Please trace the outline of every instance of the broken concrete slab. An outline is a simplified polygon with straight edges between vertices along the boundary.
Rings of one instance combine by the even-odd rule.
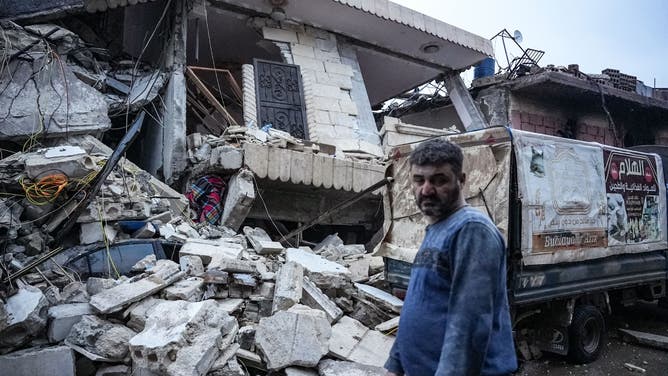
[[[227,191],[220,223],[225,226],[237,231],[246,218],[252,207],[255,197],[255,190],[253,180],[253,175],[251,171],[246,169],[242,169],[236,174],[231,177],[228,183]]]
[[[384,291],[379,289],[372,286],[356,283],[355,286],[364,296],[372,301],[377,304],[387,309],[397,313],[400,313],[403,306],[403,301],[400,299]]]
[[[295,365],[297,366],[312,367],[316,366],[320,360],[328,351],[328,344],[331,333],[331,328],[323,311],[313,310],[305,306],[297,305],[286,311],[280,311],[270,317],[261,319],[256,332],[256,345],[262,352],[267,361],[267,369],[275,370]]]
[[[303,280],[303,290],[301,302],[309,307],[323,311],[325,313],[330,324],[336,322],[339,318],[343,316],[343,311],[326,295],[312,282],[308,278],[304,277]]]
[[[203,263],[201,258],[197,256],[186,255],[179,257],[179,262],[181,270],[188,276],[199,276],[204,273],[204,268]]]
[[[364,255],[367,257],[362,257],[357,259],[353,261],[347,261],[348,269],[351,273],[351,280],[354,282],[359,282],[368,280],[370,267],[372,260],[372,255]]]
[[[622,337],[626,340],[630,340],[636,343],[648,346],[665,350],[668,350],[668,336],[665,336],[649,333],[626,329],[617,329],[622,333]]]
[[[134,366],[164,375],[177,375],[182,376],[195,375],[199,376],[204,375],[208,372],[219,355],[218,344],[222,338],[236,326],[236,320],[220,309],[216,301],[210,300],[193,303],[182,301],[171,301],[159,304],[153,311],[147,320],[145,329],[130,340],[130,348]]]
[[[143,227],[134,232],[132,235],[133,238],[153,238],[156,234],[158,231],[157,227],[152,223],[150,222],[146,222]]]
[[[242,299],[235,298],[231,298],[229,299],[220,300],[218,301],[219,307],[220,309],[230,314],[240,309],[244,302],[244,300]]]
[[[235,356],[240,347],[237,343],[233,343],[222,351],[212,366],[210,370],[207,374],[207,376],[228,376],[237,375],[237,369],[234,365],[234,362],[238,366]],[[240,376],[244,376],[246,375],[243,371],[239,365],[241,372]]]
[[[303,266],[306,274],[312,282],[321,288],[337,288],[342,287],[346,284],[350,277],[350,272],[343,266],[337,263],[329,261],[320,256],[302,249],[292,248],[287,248],[287,261],[297,263]]]
[[[302,286],[304,270],[302,266],[293,262],[286,262],[280,269],[276,277],[276,283],[274,289],[272,312],[276,312],[282,310],[286,310],[299,302],[302,297]]]
[[[90,315],[94,314],[92,307],[87,303],[74,303],[72,304],[66,304],[50,307],[48,311],[49,324],[47,334],[49,341],[53,343],[62,341],[68,336],[73,325],[79,322],[84,315]]]
[[[24,160],[25,172],[26,176],[30,179],[38,179],[56,171],[65,175],[70,179],[79,179],[83,178],[90,173],[98,169],[94,159],[89,156],[83,148],[76,146],[70,146],[64,145],[62,146],[52,147],[39,150],[35,152],[23,154],[20,158]]]
[[[130,329],[120,324],[115,324],[92,315],[86,315],[81,318],[79,322],[74,325],[64,342],[73,349],[91,360],[108,362],[121,361],[125,358],[128,353],[128,342],[136,333]]]
[[[245,260],[236,259],[225,257],[218,257],[212,259],[207,268],[210,269],[216,269],[227,272],[240,273],[254,273],[256,270],[255,263]]]
[[[131,271],[134,273],[141,273],[145,271],[154,267],[157,261],[156,255],[154,254],[150,254],[138,261],[131,267]]]
[[[130,375],[131,368],[126,365],[114,365],[112,366],[102,367],[97,370],[95,376],[125,376]]]
[[[91,306],[101,313],[110,313],[118,311],[132,303],[154,294],[183,277],[184,273],[179,270],[179,265],[169,260],[158,260],[155,267],[151,269],[149,276],[138,280],[131,280],[99,293],[93,296],[90,301]]]
[[[383,367],[378,367],[365,365],[353,362],[328,359],[324,359],[318,364],[318,369],[320,376],[384,376],[388,373]]]
[[[385,322],[376,325],[374,329],[379,331],[382,332],[394,332],[398,327],[400,319],[400,316],[397,316]]]
[[[329,345],[329,354],[340,359],[352,361],[371,366],[382,367],[394,342],[394,338],[369,329],[360,322],[344,315],[332,328],[332,336]]]
[[[271,239],[264,229],[257,227],[258,228],[253,228],[246,226],[242,229],[252,247],[259,255],[277,254],[282,252],[284,248],[280,243],[272,241]]]
[[[166,300],[183,300],[193,302],[201,300],[203,291],[202,288],[204,284],[203,279],[198,277],[191,277],[176,282],[163,290],[163,295]]]
[[[116,281],[112,279],[101,278],[93,277],[89,277],[86,282],[86,290],[89,296],[92,296],[102,291],[113,287],[116,285]]]
[[[80,244],[86,245],[100,242],[104,242],[106,237],[107,242],[113,243],[118,233],[119,232],[109,225],[104,225],[100,222],[93,222],[89,223],[81,223]]]
[[[15,352],[0,356],[0,366],[3,376],[51,376],[55,375],[64,376],[76,376],[75,363],[75,357],[72,349],[66,346],[54,346],[56,347],[38,348],[31,348]]]
[[[159,304],[167,301],[168,300],[158,299],[153,297],[149,297],[131,305],[124,313],[124,317],[130,316],[130,318],[126,324],[130,328],[138,332],[142,331],[144,329],[146,321],[152,312],[153,309]]]
[[[63,303],[89,303],[90,298],[87,292],[87,286],[81,282],[76,281],[70,283],[64,287],[60,293],[61,299]]]
[[[7,347],[18,346],[27,342],[34,337],[41,334],[46,325],[47,320],[48,302],[43,293],[37,288],[27,285],[20,288],[17,294],[10,297],[5,305],[5,309],[8,316],[7,326],[0,334],[0,346]]]
[[[206,266],[210,263],[212,259],[216,259],[224,257],[226,258],[239,259],[244,248],[243,246],[235,242],[230,241],[224,238],[215,240],[196,239],[188,238],[180,250],[178,255],[183,256],[189,255],[192,256],[197,256],[201,258],[204,266]]]
[[[255,335],[256,331],[255,326],[251,325],[247,325],[240,328],[238,334],[237,342],[241,348],[250,351],[254,351],[255,343]]]
[[[289,367],[284,370],[286,376],[318,376],[319,374],[316,370],[307,368],[295,367]]]

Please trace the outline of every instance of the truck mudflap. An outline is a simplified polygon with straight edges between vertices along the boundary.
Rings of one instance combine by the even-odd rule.
[[[561,298],[604,291],[661,281],[665,281],[667,277],[667,264],[666,251],[659,252],[621,255],[575,263],[567,263],[552,265],[524,266],[514,274],[512,283],[513,301],[516,305],[535,303]]]

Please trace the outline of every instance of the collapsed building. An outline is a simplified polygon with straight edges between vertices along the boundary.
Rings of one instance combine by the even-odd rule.
[[[162,1],[63,0],[49,3],[10,1],[0,9],[1,34],[0,73],[0,233],[1,240],[0,367],[15,375],[237,375],[260,374],[312,375],[384,374],[381,367],[392,344],[402,302],[386,292],[382,258],[372,255],[387,230],[388,203],[383,198],[387,158],[393,145],[446,134],[452,130],[415,126],[390,118],[376,120],[373,111],[385,101],[436,77],[444,81],[466,129],[484,126],[484,120],[457,73],[492,54],[490,41],[385,0],[362,2],[332,0]]]

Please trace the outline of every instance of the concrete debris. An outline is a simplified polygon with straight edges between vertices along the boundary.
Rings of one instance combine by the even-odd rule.
[[[371,330],[358,321],[344,315],[332,328],[332,337],[329,343],[329,349],[330,355],[338,358],[376,367],[382,367],[394,342],[394,337],[387,336],[377,331]]]
[[[281,253],[284,249],[280,243],[272,241],[271,239],[264,229],[260,228],[252,228],[247,226],[242,229],[252,247],[254,248],[257,253],[261,255],[265,255]]]
[[[184,300],[194,302],[201,300],[203,292],[202,288],[204,284],[203,279],[198,277],[192,277],[190,278],[181,280],[164,289],[162,294],[166,300]]]
[[[256,337],[256,344],[263,354],[267,362],[267,369],[276,370],[291,366],[315,367],[328,350],[328,345],[331,334],[331,328],[324,313],[318,310],[313,310],[304,306],[297,305],[286,311],[280,311],[270,317],[261,319],[257,328]]]
[[[0,188],[9,195],[0,199],[0,237],[4,244],[0,280],[13,273],[11,284],[0,283],[0,354],[1,375],[189,375],[240,376],[284,369],[285,375],[372,375],[367,366],[331,360],[332,324],[338,329],[343,316],[369,317],[365,324],[382,322],[395,307],[357,290],[352,281],[377,286],[370,276],[383,270],[361,244],[347,244],[335,233],[313,248],[286,249],[274,232],[293,225],[274,222],[270,238],[257,214],[256,189],[268,179],[288,184],[327,188],[337,196],[309,198],[295,205],[295,216],[288,215],[292,202],[273,219],[301,224],[338,199],[338,191],[360,191],[370,184],[359,172],[372,171],[375,176],[382,163],[328,144],[299,139],[288,133],[253,119],[237,126],[235,117],[246,113],[247,92],[238,87],[228,71],[224,90],[229,118],[222,118],[199,93],[192,93],[174,72],[185,71],[173,30],[181,30],[179,11],[165,13],[169,45],[151,46],[143,60],[152,60],[155,51],[168,51],[166,61],[151,61],[151,65],[118,57],[142,55],[137,44],[112,38],[130,22],[146,32],[134,13],[103,15],[110,20],[102,27],[91,28],[76,17],[58,18],[61,13],[85,8],[91,12],[137,3],[133,0],[87,0],[85,6],[68,0],[57,12],[46,5],[25,5],[21,9],[41,10],[55,24],[20,25],[9,20],[0,26],[5,42],[0,81],[0,136],[4,144],[0,161]],[[194,223],[189,198],[171,187],[205,175],[219,175],[225,184],[217,223]],[[107,163],[114,150],[103,142],[118,146],[123,127],[145,107],[158,109],[145,119],[139,142],[126,153],[147,170],[122,157],[109,172]],[[385,336],[368,328],[355,342],[333,357],[368,362],[371,352],[379,359],[385,359]],[[351,116],[335,117],[319,114],[326,125],[351,120]],[[356,242],[367,238],[348,230],[342,238]],[[94,196],[89,193],[104,170],[105,176]],[[87,204],[80,210],[76,207],[83,198]],[[34,260],[49,259],[34,267]]]
[[[150,254],[140,260],[131,267],[131,271],[135,273],[140,273],[145,271],[154,267],[157,261],[155,254]]]
[[[239,259],[244,248],[243,246],[226,238],[223,238],[214,240],[196,239],[188,238],[185,242],[180,250],[179,255],[182,256],[188,255],[193,256],[197,256],[201,258],[204,266],[209,265],[215,259],[214,265],[222,258]]]
[[[65,344],[91,360],[107,362],[122,361],[128,354],[128,342],[136,333],[124,325],[116,324],[110,322],[91,315],[87,315],[82,317],[72,328],[69,334],[65,340]]]
[[[179,270],[179,265],[168,260],[158,260],[155,266],[147,277],[136,280],[131,280],[99,293],[91,297],[90,303],[99,313],[112,313],[118,311],[132,303],[138,301],[159,291],[183,277],[184,273]]]
[[[81,282],[72,282],[65,286],[60,293],[61,301],[64,303],[88,303],[90,299],[89,295],[87,291],[87,285]]]
[[[197,256],[186,255],[179,257],[179,262],[181,270],[188,276],[201,276],[204,272],[204,268],[203,263],[201,258]]]
[[[5,309],[8,317],[6,328],[0,332],[0,346],[7,347],[12,347],[21,345],[28,342],[34,337],[38,336],[44,329],[46,325],[48,308],[48,302],[44,295],[38,288],[30,286],[24,286],[19,289],[18,293],[10,297],[5,305]]]
[[[53,343],[59,342],[65,339],[69,334],[72,327],[81,320],[82,317],[86,315],[93,315],[94,313],[91,306],[87,303],[74,303],[72,304],[66,304],[50,307],[48,311],[49,324],[47,334],[49,341]]]
[[[227,192],[221,218],[221,224],[237,231],[250,211],[255,199],[255,189],[253,179],[253,173],[246,169],[242,169],[236,174],[231,177],[228,183]]]
[[[392,311],[398,313],[400,313],[404,302],[400,299],[384,291],[374,287],[362,284],[356,283],[355,286],[365,297],[371,300],[375,303]]]
[[[668,350],[668,336],[664,336],[650,333],[641,332],[633,330],[625,329],[618,329],[621,333],[623,339],[638,343],[644,345],[664,350]]]
[[[376,325],[374,329],[381,332],[391,332],[395,331],[398,327],[400,318],[400,316],[397,316],[385,322]]]
[[[284,370],[286,376],[317,376],[319,375],[318,371],[317,371],[313,369],[297,367],[289,367]]]
[[[312,282],[308,278],[304,277],[302,282],[303,292],[301,302],[309,307],[323,311],[326,315],[328,320],[331,324],[335,322],[343,315],[343,311],[326,295]]]
[[[75,363],[75,359],[73,350],[66,346],[55,346],[44,348],[30,348],[5,355],[0,356],[0,369],[4,376],[51,376],[55,375],[64,376],[76,376]]]
[[[93,277],[89,277],[86,283],[86,290],[89,296],[95,295],[102,291],[113,287],[116,285],[116,281],[112,279],[101,278]]]
[[[322,376],[385,376],[387,373],[384,368],[380,367],[365,365],[353,362],[328,359],[323,359],[318,366],[319,375]]]
[[[146,369],[152,372],[164,375],[204,375],[208,372],[219,355],[220,350],[218,344],[224,336],[233,330],[236,325],[236,320],[220,309],[216,301],[209,300],[192,303],[181,301],[165,302],[156,306],[147,320],[145,329],[130,340],[130,348],[134,367]]]
[[[288,262],[283,265],[277,274],[273,300],[272,313],[275,312],[288,309],[299,302],[302,297],[302,285],[304,269],[301,265],[293,262]]]
[[[96,371],[95,376],[126,376],[130,374],[130,367],[123,365],[116,365],[112,366],[102,367]]]
[[[304,267],[305,273],[311,281],[321,288],[339,288],[345,286],[350,278],[350,271],[343,266],[337,263],[329,261],[320,256],[303,249],[291,248],[287,248],[287,261],[296,263]]]

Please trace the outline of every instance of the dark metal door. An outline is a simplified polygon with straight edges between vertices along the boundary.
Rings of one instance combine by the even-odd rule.
[[[303,93],[299,66],[269,61],[254,59],[258,119],[260,127],[271,124],[273,128],[287,132],[299,139],[308,139]]]

